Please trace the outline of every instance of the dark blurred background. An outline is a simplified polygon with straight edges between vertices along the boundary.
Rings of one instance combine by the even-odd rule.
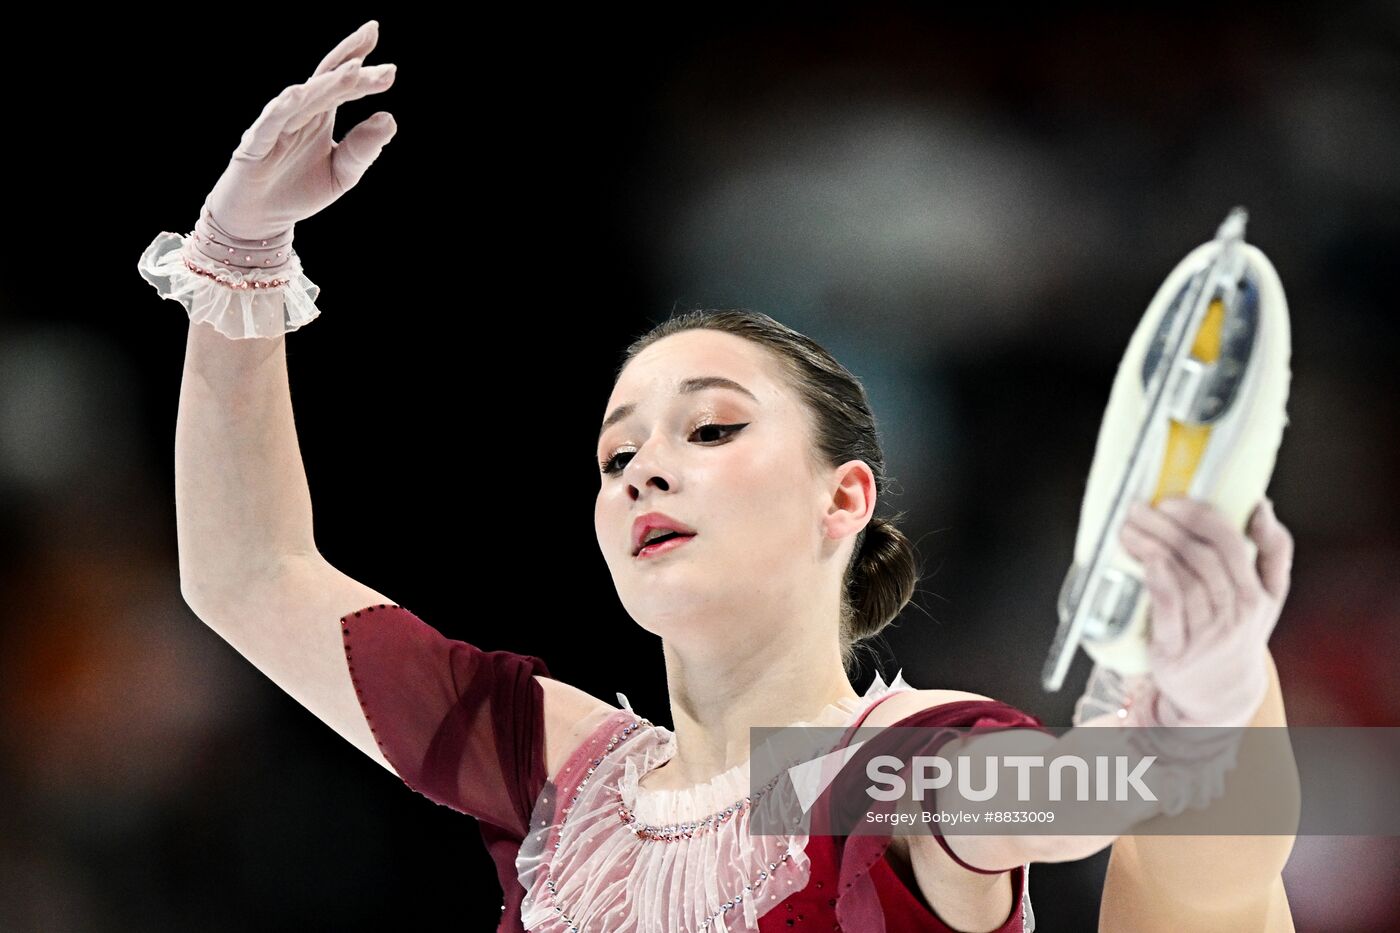
[[[400,131],[357,188],[295,232],[323,317],[288,339],[289,372],[322,553],[453,637],[544,657],[557,676],[669,725],[659,643],[623,613],[593,534],[594,438],[622,348],[673,308],[745,306],[766,312],[821,341],[866,382],[880,418],[895,494],[927,569],[916,601],[878,647],[883,676],[986,693],[1063,724],[1089,666],[1081,656],[1060,695],[1038,687],[1097,431],[1119,355],[1161,280],[1240,203],[1250,210],[1249,238],[1273,260],[1288,293],[1294,345],[1290,419],[1270,493],[1297,543],[1293,588],[1273,641],[1291,724],[1400,725],[1400,545],[1396,295],[1400,212],[1400,6],[1176,4],[1124,8],[1106,4],[1011,16],[987,4],[607,11],[415,14],[400,6],[348,4],[326,14],[173,8],[36,18],[10,30],[8,218],[0,290],[0,578],[0,927],[6,930],[379,929],[391,924],[493,929],[500,896],[474,822],[411,793],[275,687],[191,614],[178,592],[172,442],[188,319],[137,276],[136,259],[159,230],[186,232],[244,130],[283,86],[304,81],[323,55],[368,18],[381,21],[381,42],[367,63],[398,62],[394,89],[340,108],[336,136],[379,108],[393,112]],[[1354,931],[1393,928],[1400,874],[1396,838],[1299,837],[1285,876],[1298,930]],[[1093,930],[1107,856],[1031,870],[1032,898],[1041,931]],[[546,513],[549,533],[522,541],[508,523]]]

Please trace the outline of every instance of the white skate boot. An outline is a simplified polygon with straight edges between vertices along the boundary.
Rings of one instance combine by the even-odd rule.
[[[1118,534],[1132,501],[1156,502],[1178,494],[1213,503],[1241,530],[1268,488],[1282,436],[1290,378],[1291,331],[1283,289],[1273,266],[1260,250],[1244,242],[1245,210],[1236,207],[1221,225],[1214,240],[1197,247],[1172,271],[1155,296],[1130,341],[1111,390],[1083,500],[1073,563],[1059,594],[1059,626],[1041,679],[1047,691],[1059,690],[1079,644],[1099,665],[1126,676],[1148,672],[1149,597],[1142,583],[1143,566],[1121,547]]]

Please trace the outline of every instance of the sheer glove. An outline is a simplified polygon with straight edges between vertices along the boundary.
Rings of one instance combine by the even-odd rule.
[[[300,262],[291,245],[295,223],[320,211],[356,184],[397,130],[392,115],[381,110],[351,129],[338,144],[332,138],[336,108],[342,103],[386,90],[394,81],[395,65],[362,66],[378,40],[378,22],[369,21],[327,53],[307,82],[289,86],[268,103],[243,136],[228,165],[205,200],[194,230],[185,236],[163,231],[143,253],[137,269],[164,296],[184,303],[193,322],[208,322],[228,338],[275,337],[304,325],[320,314],[314,303],[320,289],[302,274]]]

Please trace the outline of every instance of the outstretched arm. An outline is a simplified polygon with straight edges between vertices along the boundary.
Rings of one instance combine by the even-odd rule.
[[[1200,503],[1178,502],[1169,516],[1150,510],[1144,515],[1139,533],[1129,543],[1134,553],[1159,570],[1154,587],[1153,611],[1173,620],[1184,620],[1182,657],[1192,652],[1192,641],[1205,643],[1204,651],[1215,657],[1219,670],[1212,674],[1210,662],[1202,666],[1202,682],[1227,684],[1231,666],[1253,656],[1249,637],[1213,650],[1209,639],[1222,628],[1231,630],[1240,616],[1246,629],[1256,627],[1254,641],[1262,641],[1266,687],[1263,698],[1249,723],[1250,727],[1283,727],[1286,721],[1278,673],[1266,643],[1290,589],[1294,548],[1292,536],[1267,501],[1254,515],[1249,530],[1259,549],[1255,567],[1241,557],[1238,537],[1216,511]],[[1115,842],[1105,889],[1101,929],[1119,929],[1129,917],[1135,929],[1227,928],[1231,929],[1292,930],[1281,872],[1293,849],[1293,835],[1222,836],[1126,835]],[[1210,807],[1220,813],[1240,812],[1263,786],[1278,806],[1287,807],[1295,824],[1300,805],[1299,779],[1290,752],[1285,759],[1269,758],[1269,773],[1257,773],[1259,761],[1251,756],[1227,780],[1225,796]],[[1167,661],[1160,665],[1163,685],[1187,699],[1209,697],[1194,681],[1192,665]],[[1234,613],[1208,610],[1218,604],[1235,604]],[[1242,681],[1254,671],[1239,670]]]
[[[1099,928],[1104,931],[1130,929],[1151,933],[1196,929],[1258,930],[1273,933],[1294,930],[1282,879],[1282,871],[1293,849],[1294,836],[1277,835],[1225,836],[1124,835],[1114,843],[1104,889]],[[1295,807],[1298,801],[1297,774],[1251,774],[1238,771],[1231,775],[1225,796],[1213,804],[1224,812],[1237,811],[1259,786],[1270,786],[1270,797],[1280,797],[1280,781],[1288,784]],[[1270,678],[1267,696],[1249,726],[1282,727],[1286,721],[1277,671],[1271,657],[1267,660]]]
[[[1293,930],[1281,872],[1293,848],[1293,835],[1205,835],[1137,834],[1152,826],[1156,804],[1140,802],[1136,816],[1127,803],[1118,805],[1122,829],[1118,835],[946,835],[941,844],[929,836],[912,837],[908,843],[915,866],[923,865],[926,877],[974,891],[993,882],[990,869],[1032,862],[1058,862],[1080,859],[1113,844],[1100,921],[1100,930],[1156,931],[1250,929],[1271,932]],[[1227,776],[1224,796],[1212,802],[1202,815],[1208,821],[1212,810],[1227,816],[1254,809],[1261,787],[1268,787],[1268,800],[1284,816],[1296,820],[1299,804],[1298,780],[1291,756],[1284,747],[1267,756],[1247,755]],[[1113,722],[1092,722],[1058,737],[1029,735],[1025,730],[982,736],[960,744],[973,755],[1039,754],[1047,761],[1063,755],[1101,755],[1127,730],[1115,730],[1107,745],[1094,739],[1095,725],[1113,726]],[[1271,656],[1266,658],[1268,681],[1266,696],[1249,723],[1250,728],[1286,726],[1279,682]],[[1008,808],[1047,809],[1054,806],[1034,798],[1029,802],[1008,803]],[[955,868],[952,856],[989,872],[981,875]],[[961,799],[949,788],[944,800]],[[982,773],[975,763],[971,773]],[[958,751],[941,751],[950,757]]]
[[[1160,690],[1160,705],[1174,725],[1277,726],[1285,724],[1278,678],[1266,644],[1287,594],[1293,541],[1268,504],[1256,511],[1249,532],[1259,547],[1257,567],[1250,565],[1242,536],[1213,508],[1200,502],[1168,501],[1125,526],[1125,545],[1144,563],[1153,600],[1153,688]],[[906,845],[919,876],[929,897],[951,877],[970,891],[992,882],[954,869],[954,859],[988,872],[1029,862],[1077,860],[1115,843],[1105,907],[1105,928],[1177,929],[1198,928],[1205,920],[1250,922],[1250,928],[1288,929],[1290,923],[1280,875],[1292,847],[1293,836],[1123,836],[1153,817],[1158,807],[1144,803],[1137,810],[1119,809],[1119,828],[1104,836],[975,835],[947,833],[936,846],[929,837],[913,837]],[[972,754],[1043,754],[1046,760],[1088,749],[1102,754],[1105,742],[1124,741],[1122,729],[1094,738],[1095,726],[1121,724],[1110,714],[1060,736],[996,733],[953,744]],[[1226,782],[1226,796],[1210,806],[1226,813],[1268,780],[1272,800],[1297,812],[1297,778],[1290,756],[1279,773],[1265,776],[1234,771]],[[887,716],[900,716],[929,698],[911,697],[899,709],[892,700]]]

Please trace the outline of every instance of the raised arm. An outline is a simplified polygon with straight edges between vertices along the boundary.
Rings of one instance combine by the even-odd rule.
[[[338,144],[331,138],[337,105],[388,88],[394,79],[393,65],[362,67],[378,39],[378,24],[371,20],[327,54],[308,81],[283,89],[245,133],[189,236],[162,233],[141,258],[140,272],[162,295],[185,303],[191,319],[176,427],[176,506],[181,592],[195,614],[286,692],[366,754],[430,797],[491,818],[507,819],[484,774],[506,758],[500,752],[512,741],[531,754],[542,731],[538,766],[528,761],[511,786],[513,808],[535,774],[562,761],[592,725],[614,708],[552,679],[538,658],[488,651],[440,635],[380,592],[347,576],[324,559],[315,545],[310,497],[294,425],[284,335],[315,318],[317,287],[304,276],[291,245],[295,222],[320,211],[355,185],[395,132],[394,119],[382,110],[350,130]],[[443,773],[450,754],[480,773],[479,787],[449,787],[460,775]],[[382,624],[363,627],[355,614],[370,607],[395,609],[365,616]],[[440,729],[455,722],[457,745],[446,749]],[[358,670],[350,655],[353,642],[361,651]]]
[[[176,428],[176,513],[181,591],[194,612],[277,684],[366,753],[385,765],[360,712],[346,670],[337,617],[387,597],[329,567],[315,547],[310,498],[294,427],[284,346],[285,334],[317,316],[312,300],[320,290],[304,276],[292,245],[295,223],[320,211],[355,185],[395,132],[393,118],[383,111],[355,126],[339,144],[332,139],[336,106],[389,88],[395,75],[393,65],[361,67],[378,38],[377,23],[370,21],[327,53],[306,83],[290,85],[270,101],[242,137],[187,236],[162,233],[141,258],[140,272],[165,297],[180,301],[189,310],[190,324]]]
[[[314,544],[310,498],[293,421],[283,338],[230,340],[207,324],[190,324],[176,427],[176,509],[181,591],[193,612],[287,693],[376,761],[387,767],[362,714],[347,671],[338,618],[368,605],[393,602],[386,596],[336,570],[321,557]]]
[[[283,337],[263,340],[229,340],[206,324],[191,324],[176,429],[176,509],[182,594],[196,615],[298,702],[379,763],[393,771],[368,725],[350,675],[340,619],[368,606],[393,605],[394,600],[336,569],[319,553],[314,542],[310,498],[294,425]],[[596,723],[616,708],[576,688],[542,674],[535,675],[542,691],[547,772],[552,775]],[[426,720],[445,712],[447,700],[428,697],[414,714]],[[423,647],[446,659],[449,647],[476,650],[444,638],[441,645]],[[403,664],[432,665],[432,654]],[[447,671],[421,670],[424,681]]]

